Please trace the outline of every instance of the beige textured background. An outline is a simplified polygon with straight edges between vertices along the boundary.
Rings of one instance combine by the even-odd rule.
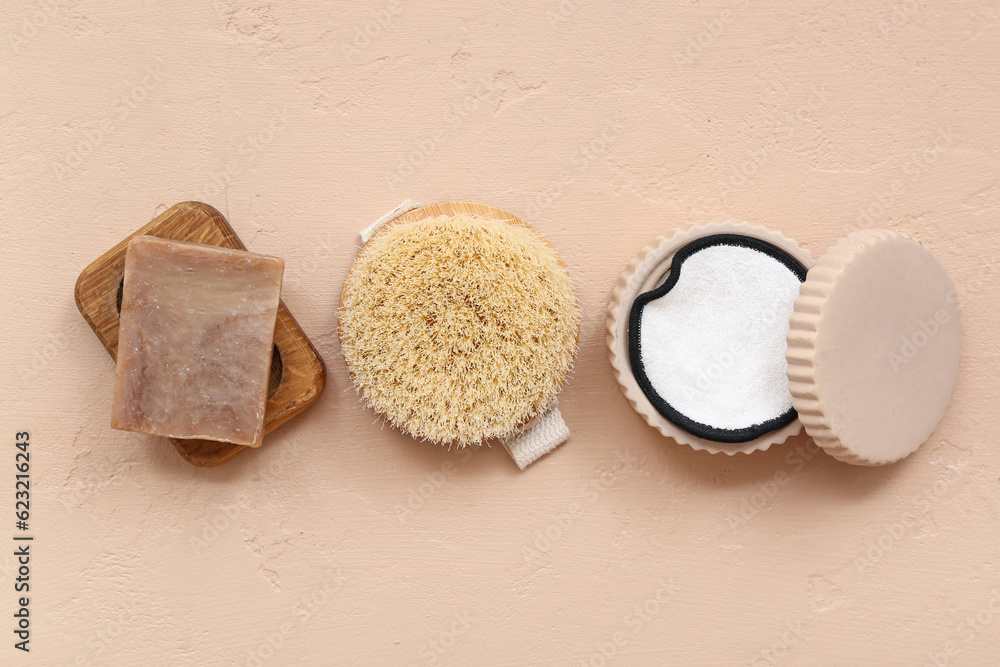
[[[12,0],[0,12],[0,241],[6,286],[0,293],[3,334],[1,495],[13,507],[13,433],[31,430],[33,483],[32,654],[19,653],[7,628],[0,662],[64,665],[269,664],[515,665],[804,664],[997,664],[1000,647],[1000,456],[995,449],[1000,342],[996,329],[1000,127],[1000,4],[982,1],[927,3],[914,0],[631,2],[377,2]],[[613,381],[604,346],[604,310],[613,282],[640,245],[682,224],[719,215],[742,218],[777,228],[818,254],[851,228],[882,226],[912,232],[938,252],[956,282],[965,319],[965,357],[953,405],[933,440],[907,461],[885,469],[858,469],[809,452],[806,436],[761,455],[731,458],[703,456],[662,438],[632,412]],[[561,402],[573,439],[522,474],[499,448],[452,455],[381,428],[353,395],[338,347],[334,306],[363,226],[407,196],[421,201],[474,200],[510,209],[537,226],[565,256],[585,310],[579,359]],[[109,429],[113,364],[72,304],[73,281],[86,264],[165,207],[183,199],[203,199],[222,210],[251,249],[287,258],[284,298],[326,360],[330,383],[318,404],[255,451],[208,472],[191,468],[164,441]],[[1,608],[11,624],[13,549],[3,547]]]

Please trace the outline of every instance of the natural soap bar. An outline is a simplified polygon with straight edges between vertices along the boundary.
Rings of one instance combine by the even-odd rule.
[[[177,438],[221,441],[256,447],[261,446],[274,333],[284,264],[283,260],[242,251],[140,235],[130,241],[126,254],[111,427]]]

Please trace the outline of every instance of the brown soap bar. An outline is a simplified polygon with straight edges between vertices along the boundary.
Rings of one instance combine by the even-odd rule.
[[[283,260],[238,250],[140,235],[130,241],[126,254],[111,427],[119,429],[177,438],[214,440],[258,447],[262,443],[269,372],[284,264]]]

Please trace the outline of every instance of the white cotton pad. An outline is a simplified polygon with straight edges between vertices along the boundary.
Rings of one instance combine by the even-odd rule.
[[[701,238],[676,251],[666,282],[637,298],[633,305],[630,320],[630,356],[635,377],[657,411],[674,424],[699,437],[725,443],[747,442],[791,423],[796,417],[786,375],[786,337],[794,303],[807,270],[786,252],[756,238],[733,234],[720,234]]]

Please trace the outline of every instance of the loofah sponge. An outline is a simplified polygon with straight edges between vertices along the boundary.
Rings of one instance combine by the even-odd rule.
[[[339,329],[343,352],[355,386],[366,402],[394,425],[416,437],[444,444],[463,446],[509,435],[549,406],[570,370],[577,345],[580,314],[570,277],[558,254],[540,234],[517,219],[502,221],[478,215],[459,213],[415,220],[399,219],[384,226],[364,247],[351,268],[342,292]]]

